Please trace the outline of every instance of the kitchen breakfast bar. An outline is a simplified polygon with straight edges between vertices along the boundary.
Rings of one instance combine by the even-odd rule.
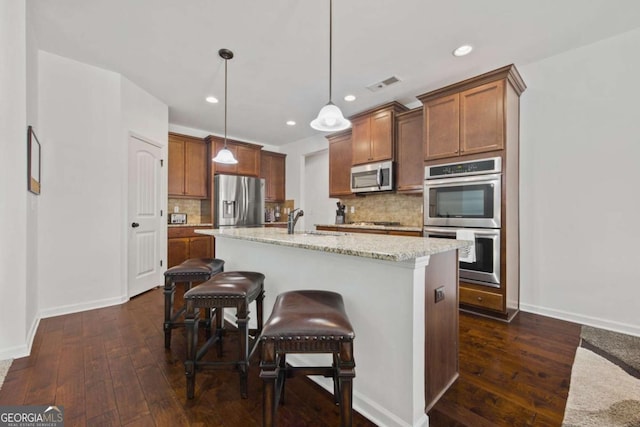
[[[289,235],[284,228],[252,228],[208,229],[195,232],[215,236],[216,256],[225,260],[225,271],[242,270],[256,271],[265,274],[265,320],[269,316],[277,295],[290,290],[312,289],[338,292],[343,296],[347,312],[355,332],[354,348],[356,377],[353,382],[353,408],[377,424],[383,426],[428,426],[427,412],[458,376],[458,250],[469,243],[456,240],[335,232],[297,232]],[[291,365],[310,365],[331,364],[323,355],[292,355],[286,358]],[[327,390],[333,392],[332,380],[321,377],[311,377]],[[235,321],[233,314],[226,320]]]

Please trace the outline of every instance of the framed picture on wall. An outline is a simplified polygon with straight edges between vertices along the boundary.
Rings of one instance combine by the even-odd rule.
[[[28,158],[27,171],[28,169],[28,190],[33,193],[39,195],[41,190],[41,146],[34,131],[32,126],[28,126],[27,150]]]

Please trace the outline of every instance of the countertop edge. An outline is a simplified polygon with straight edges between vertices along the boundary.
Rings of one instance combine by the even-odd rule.
[[[287,234],[285,230],[276,228],[238,228],[236,229],[208,229],[194,230],[198,234],[212,235],[216,237],[250,241],[319,251],[382,260],[400,262],[415,259],[466,247],[471,243],[463,241],[450,239],[440,239],[353,233],[346,233],[337,235],[333,232],[297,232],[293,234]],[[394,245],[400,249],[393,249]],[[378,245],[381,249],[376,249]]]

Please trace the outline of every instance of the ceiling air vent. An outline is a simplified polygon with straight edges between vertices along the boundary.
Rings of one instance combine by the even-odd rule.
[[[375,92],[388,86],[398,82],[400,81],[397,77],[393,76],[381,81],[368,86],[367,87],[370,91]]]

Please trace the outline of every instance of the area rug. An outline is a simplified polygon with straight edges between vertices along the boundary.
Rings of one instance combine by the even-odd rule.
[[[0,389],[1,389],[4,382],[4,380],[13,360],[11,359],[7,359],[9,360],[1,360],[0,363]]]
[[[563,423],[563,427],[640,427],[640,338],[586,326],[582,326],[581,343],[577,350],[572,370],[570,388]]]

